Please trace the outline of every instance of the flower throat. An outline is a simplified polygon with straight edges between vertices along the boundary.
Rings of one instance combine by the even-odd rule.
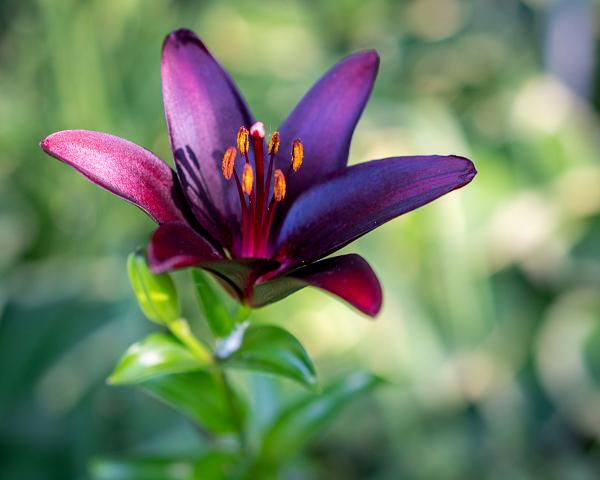
[[[273,169],[274,158],[278,153],[280,145],[280,137],[279,132],[275,131],[269,140],[267,153],[269,158],[268,167],[265,176],[265,157],[264,146],[265,132],[263,123],[257,121],[249,130],[243,126],[238,130],[236,142],[238,148],[231,146],[226,149],[222,162],[222,171],[226,181],[234,177],[242,213],[241,236],[241,242],[234,247],[238,256],[262,258],[266,256],[271,229],[278,204],[284,200],[286,192],[286,179],[300,168],[303,158],[303,147],[300,139],[295,139],[292,144],[291,159],[290,164],[285,174],[281,169]],[[234,167],[238,152],[245,161],[241,180]],[[254,154],[256,173],[251,165],[248,154],[251,142]],[[271,182],[273,182],[273,192],[270,197]]]

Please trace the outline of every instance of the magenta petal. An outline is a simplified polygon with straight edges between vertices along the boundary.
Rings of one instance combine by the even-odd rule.
[[[178,222],[162,224],[152,235],[148,249],[148,258],[151,269],[156,273],[160,273],[180,268],[199,265],[224,258],[209,242],[186,224]]]
[[[345,166],[347,162],[352,134],[367,101],[373,86],[379,65],[379,57],[375,51],[363,51],[355,54],[341,61],[326,73],[306,94],[280,127],[281,143],[276,166],[287,172],[290,159],[292,141],[297,138],[303,143],[305,160],[300,169],[294,173],[289,181],[286,201],[282,206],[282,213],[298,194],[328,174]]]
[[[194,33],[188,30],[177,30],[166,37],[163,47],[161,71],[165,113],[178,174],[185,193],[200,224],[216,239],[226,246],[231,247],[233,241],[231,232],[236,231],[241,214],[235,186],[224,179],[220,169],[225,148],[235,144],[237,131],[241,125],[248,127],[254,122],[245,102],[231,79]]]
[[[178,205],[186,205],[177,180],[170,167],[149,151],[131,142],[109,134],[82,130],[68,130],[55,133],[45,138],[40,145],[45,152],[73,167],[91,181],[114,194],[127,200],[136,205],[148,214],[159,224],[185,219]]]
[[[148,258],[151,269],[156,273],[160,273],[186,267],[196,266],[209,271],[221,280],[233,296],[242,301],[248,296],[256,279],[267,272],[277,269],[281,265],[274,260],[246,258],[240,259],[227,259],[204,238],[186,224],[178,222],[162,224],[152,235],[148,248]]]
[[[346,168],[305,192],[293,204],[283,222],[276,239],[273,257],[287,265],[309,262],[327,255],[393,218],[410,211],[470,182],[477,172],[471,161],[465,158],[456,156],[414,156],[410,157],[396,157],[372,161]]]
[[[240,301],[245,302],[248,297],[251,296],[255,281],[261,276],[266,273],[277,269],[281,265],[277,262],[269,259],[249,258],[243,258],[239,259],[225,259],[220,261],[212,262],[202,265],[202,268],[209,271],[223,281],[228,288],[229,293]]]
[[[373,317],[380,311],[382,300],[382,292],[378,279],[369,265],[360,255],[350,254],[326,259],[296,270],[284,276],[256,285],[251,302],[252,306],[259,307],[277,301],[306,286],[314,286],[332,293],[346,301],[362,312]]]

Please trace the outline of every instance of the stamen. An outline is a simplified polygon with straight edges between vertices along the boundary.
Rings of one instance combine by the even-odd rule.
[[[237,147],[241,155],[247,155],[249,148],[249,134],[248,129],[243,126],[238,130],[237,137]]]
[[[303,157],[303,145],[299,139],[294,139],[292,147],[292,158],[291,165],[295,173],[299,169],[302,163]]]
[[[277,154],[279,150],[280,142],[280,136],[279,132],[275,131],[271,136],[270,140],[269,141],[268,149],[269,155],[273,156]]]
[[[281,169],[274,169],[275,156],[279,153],[281,140],[279,132],[273,132],[269,140],[267,153],[265,150],[265,130],[263,122],[256,122],[249,129],[243,126],[237,132],[236,147],[230,146],[224,152],[221,166],[223,175],[226,180],[234,178],[241,208],[241,231],[232,251],[233,257],[263,257],[267,255],[272,228],[279,203],[284,201],[287,191],[287,182],[292,172],[296,172],[301,167],[304,155],[303,144],[298,138],[292,142],[291,160],[285,174]],[[241,178],[235,168],[235,163],[238,153],[245,161]],[[266,152],[269,156],[268,168],[265,176]],[[250,162],[250,147],[253,152],[253,163]],[[270,196],[271,183],[273,187],[273,192]]]
[[[237,153],[236,147],[229,147],[225,152],[223,157],[222,164],[222,169],[223,175],[226,180],[230,180],[232,176],[234,168],[234,164]]]
[[[278,169],[274,171],[274,197],[275,201],[280,202],[284,199],[286,192],[286,180],[282,170]]]
[[[244,167],[242,179],[242,188],[243,192],[250,196],[252,192],[253,187],[254,175],[253,170],[250,164],[246,163]]]

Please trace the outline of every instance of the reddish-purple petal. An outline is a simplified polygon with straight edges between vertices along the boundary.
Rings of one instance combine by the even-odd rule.
[[[293,204],[283,222],[276,239],[273,256],[285,265],[293,265],[318,259],[340,248],[391,219],[410,211],[470,182],[477,172],[471,161],[465,158],[456,156],[414,156],[410,157],[396,157],[372,161],[346,168],[332,175],[321,183],[308,190]]]
[[[148,214],[159,224],[185,219],[180,208],[185,208],[185,202],[176,177],[172,169],[152,153],[133,143],[115,136],[99,132],[80,130],[68,130],[55,133],[42,140],[40,144],[45,152],[73,167],[94,183],[136,205]]]
[[[286,202],[282,203],[281,214],[285,211],[296,196],[328,174],[345,166],[347,162],[352,134],[370,94],[376,77],[379,64],[379,57],[375,51],[363,51],[355,54],[341,61],[326,73],[306,94],[280,127],[281,143],[276,166],[286,172],[290,161],[292,141],[297,138],[301,140],[304,148],[304,161],[301,168],[289,178]]]
[[[277,261],[266,259],[245,258],[239,259],[227,259],[204,238],[186,224],[178,222],[162,224],[152,235],[148,249],[148,258],[151,269],[156,273],[194,266],[202,268],[209,271],[220,279],[228,289],[229,293],[241,301],[248,296],[256,279],[267,272],[277,269],[280,265]]]
[[[306,286],[314,286],[327,291],[343,299],[362,312],[373,317],[380,311],[382,300],[382,293],[380,284],[375,274],[367,262],[357,254],[350,254],[326,259],[296,270],[284,276],[258,284],[254,289],[254,294],[250,301],[252,306],[259,307],[277,301]]]
[[[225,149],[235,143],[237,130],[243,125],[248,127],[254,122],[245,102],[231,79],[194,33],[188,30],[177,30],[167,36],[164,42],[161,67],[163,96],[167,123],[178,174],[185,193],[200,224],[216,239],[229,248],[232,244],[232,232],[237,231],[241,214],[235,186],[225,180],[221,172],[221,163]]]
[[[277,262],[269,259],[251,258],[242,258],[238,259],[227,259],[220,261],[207,263],[201,267],[215,275],[229,287],[229,292],[240,301],[244,301],[251,295],[255,281],[261,276],[266,273],[277,269],[281,265]]]
[[[200,235],[186,224],[178,222],[162,224],[152,235],[148,249],[148,258],[151,269],[156,273],[160,273],[180,268],[198,265],[222,259],[221,253],[214,248],[209,241]]]

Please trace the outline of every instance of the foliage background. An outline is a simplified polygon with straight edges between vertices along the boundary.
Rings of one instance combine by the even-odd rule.
[[[381,70],[373,95],[356,133],[351,156],[353,162],[397,154],[456,153],[473,158],[480,173],[472,185],[378,230],[349,247],[370,260],[384,287],[385,305],[381,316],[372,323],[319,291],[307,290],[258,313],[259,319],[284,325],[303,340],[323,379],[363,366],[390,379],[392,385],[353,405],[303,458],[291,463],[286,478],[455,479],[596,478],[600,467],[600,215],[598,5],[590,0],[375,0],[299,1],[1,0],[0,11],[0,473],[1,479],[86,478],[89,461],[107,455],[196,454],[203,446],[185,419],[133,388],[110,388],[103,381],[127,346],[149,329],[133,300],[125,272],[125,255],[147,240],[153,225],[143,214],[81,179],[77,174],[41,153],[36,142],[52,131],[75,127],[108,131],[144,145],[170,161],[160,94],[159,51],[164,34],[183,25],[196,31],[233,75],[256,114],[272,131],[314,80],[338,59],[361,48],[376,48],[381,56]],[[255,399],[256,425],[266,422],[281,399],[295,395],[301,387],[256,376],[246,387]]]

